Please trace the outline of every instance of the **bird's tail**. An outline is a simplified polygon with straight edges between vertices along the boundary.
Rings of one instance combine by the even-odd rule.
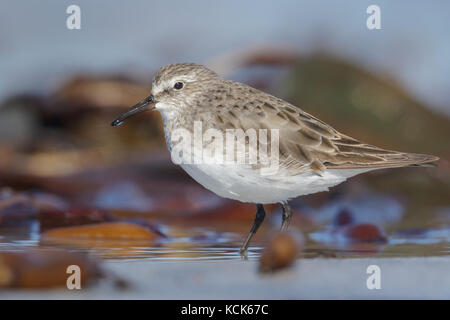
[[[383,158],[392,166],[399,165],[397,166],[418,167],[437,167],[437,163],[433,163],[439,160],[439,158],[435,156],[431,155],[422,154],[408,153],[395,153],[383,155]]]

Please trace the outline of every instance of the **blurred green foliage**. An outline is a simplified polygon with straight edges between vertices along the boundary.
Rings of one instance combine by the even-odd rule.
[[[285,97],[293,103],[330,124],[338,130],[365,142],[377,145],[381,147],[397,149],[401,151],[420,153],[431,153],[444,158],[450,156],[449,140],[450,134],[450,119],[444,115],[435,113],[410,96],[392,80],[380,77],[366,71],[355,65],[324,55],[313,55],[300,58],[290,73],[285,85],[286,90]]]

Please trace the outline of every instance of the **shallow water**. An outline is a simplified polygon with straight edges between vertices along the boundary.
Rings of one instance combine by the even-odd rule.
[[[0,251],[21,251],[32,248],[38,248],[42,250],[57,247],[67,248],[74,251],[88,252],[92,256],[119,262],[130,262],[138,260],[145,260],[150,262],[167,261],[219,261],[243,259],[238,250],[246,234],[235,232],[220,232],[212,229],[202,228],[186,228],[185,234],[155,241],[125,240],[121,239],[113,240],[72,239],[67,243],[58,242],[41,239],[38,222],[31,222],[25,227],[5,227],[1,229],[0,244]],[[346,241],[337,241],[327,233],[327,226],[312,232],[303,232],[304,243],[301,258],[314,258],[318,257],[333,258],[347,258],[372,256],[381,257],[401,257],[444,256],[450,254],[450,228],[437,227],[441,229],[413,230],[407,232],[394,229],[389,230],[387,243],[358,243]],[[262,230],[257,239],[253,241],[246,258],[251,260],[258,258],[264,247],[265,239],[278,229]],[[290,229],[297,231],[296,226]]]

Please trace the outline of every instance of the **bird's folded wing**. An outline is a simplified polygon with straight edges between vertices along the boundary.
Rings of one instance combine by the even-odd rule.
[[[245,131],[249,129],[267,129],[270,136],[270,129],[279,129],[279,165],[294,175],[306,171],[313,170],[320,173],[326,169],[362,169],[396,167],[425,164],[439,160],[434,156],[399,152],[384,149],[368,144],[359,141],[341,133],[322,121],[310,115],[299,108],[268,94],[240,84],[244,89],[251,90],[250,98],[237,101],[224,101],[217,110],[215,122],[222,130],[239,128]],[[271,141],[269,136],[267,142]]]

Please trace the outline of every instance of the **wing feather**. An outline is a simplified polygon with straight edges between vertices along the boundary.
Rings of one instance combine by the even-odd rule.
[[[296,107],[280,99],[240,83],[230,81],[229,98],[240,94],[240,100],[228,99],[221,101],[220,108],[216,108],[214,113],[217,121],[212,121],[220,130],[240,128],[245,131],[251,128],[256,130],[263,129],[278,129],[280,141],[279,146],[279,156],[280,166],[293,175],[310,170],[320,173],[327,169],[370,169],[409,166],[424,166],[439,159],[435,156],[386,150],[357,140],[339,132],[324,122]]]

